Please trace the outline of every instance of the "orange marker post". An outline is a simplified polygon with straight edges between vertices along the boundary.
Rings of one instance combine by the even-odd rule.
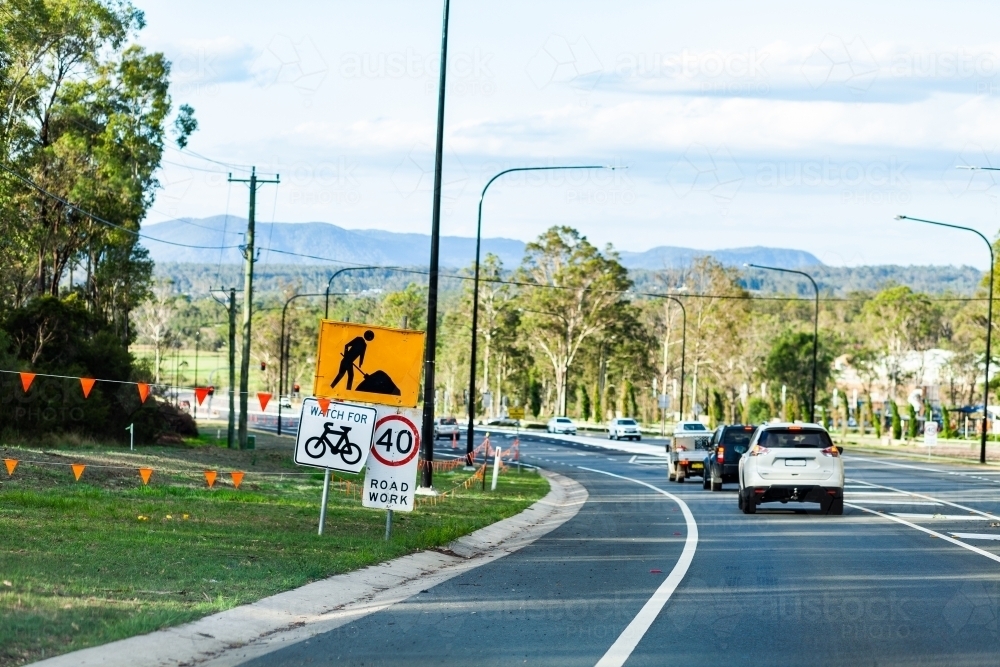
[[[75,477],[76,481],[79,481],[85,469],[86,465],[82,464],[72,464],[72,470]]]
[[[202,405],[204,401],[208,394],[208,387],[195,387],[194,391],[198,405]]]
[[[12,476],[18,464],[18,460],[8,458],[4,460],[9,476]]]
[[[139,471],[140,476],[144,485],[148,485],[149,480],[153,472],[153,468],[140,468]]]
[[[324,416],[327,414],[331,401],[330,399],[326,398],[317,397],[316,399],[319,406]]]
[[[272,396],[272,394],[267,392],[258,392],[257,396],[261,406],[262,411],[265,410],[268,403]]]
[[[239,488],[245,474],[244,472],[238,471],[231,471],[230,475],[232,479],[234,487],[237,489]]]
[[[143,383],[139,382],[141,383],[137,383],[137,388],[139,395],[141,403],[144,403],[148,396],[150,391],[148,383]]]
[[[217,472],[213,470],[205,470],[204,475],[209,488],[213,487],[217,477]]]

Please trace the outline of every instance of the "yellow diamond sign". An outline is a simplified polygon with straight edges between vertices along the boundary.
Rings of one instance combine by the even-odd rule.
[[[348,401],[358,401],[404,407],[417,406],[425,340],[424,332],[326,320],[321,320],[317,356],[317,366],[313,392],[315,396]]]

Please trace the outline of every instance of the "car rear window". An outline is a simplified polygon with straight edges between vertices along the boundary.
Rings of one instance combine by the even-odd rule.
[[[682,430],[689,431],[707,431],[706,427],[702,424],[684,424]]]
[[[832,446],[832,442],[828,433],[824,430],[812,429],[768,429],[761,434],[758,444],[771,448],[827,448]]]
[[[722,443],[724,445],[748,445],[754,433],[753,429],[748,430],[742,429],[729,429],[724,432]]]
[[[557,423],[572,423],[570,419],[566,418],[557,418]]]
[[[635,421],[631,419],[621,419],[617,421],[619,424],[628,426],[632,426],[637,425]]]
[[[457,425],[457,421],[456,418],[442,418],[439,422],[443,425]]]

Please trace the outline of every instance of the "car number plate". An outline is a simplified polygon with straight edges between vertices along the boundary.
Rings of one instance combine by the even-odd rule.
[[[691,466],[694,469],[698,469],[703,468],[703,464],[701,463],[692,463]]]
[[[801,459],[785,459],[785,466],[798,466],[803,467],[806,465],[806,461]]]

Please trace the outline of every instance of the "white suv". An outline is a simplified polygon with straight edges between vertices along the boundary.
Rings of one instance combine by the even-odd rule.
[[[636,421],[630,418],[615,418],[610,421],[608,425],[608,437],[613,440],[630,439],[641,440],[641,435],[639,427]]]
[[[773,423],[759,426],[749,444],[749,449],[741,458],[739,464],[739,507],[745,514],[753,514],[760,503],[777,501],[784,503],[791,501],[819,503],[825,514],[843,515],[844,466],[841,456],[842,448],[835,446],[826,430],[818,424]]]

